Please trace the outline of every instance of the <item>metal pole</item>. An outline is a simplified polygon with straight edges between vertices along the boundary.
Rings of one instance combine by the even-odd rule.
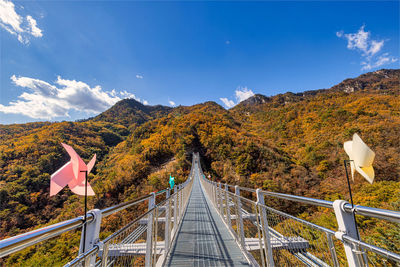
[[[339,267],[339,263],[338,261],[336,252],[335,247],[333,242],[332,237],[330,234],[326,233],[327,238],[328,242],[329,249],[331,256],[334,267]]]
[[[348,175],[347,164],[345,163],[349,162],[349,163],[352,161],[344,160],[344,164],[346,175],[348,187],[350,196],[351,204],[352,204],[352,208],[354,208],[354,206],[353,201],[351,188]]]
[[[178,214],[178,205],[177,200],[178,202],[177,191],[177,187],[175,184],[174,191],[174,200],[173,217],[174,215],[173,229],[174,235],[177,230]]]
[[[230,207],[228,189],[228,185],[229,184],[225,183],[225,197],[226,201],[225,199],[226,207],[226,221],[230,229],[232,227],[231,224],[231,220]]]
[[[218,186],[218,190],[219,206],[219,211],[222,217],[224,216],[223,209],[222,191],[221,187],[221,183],[219,181]]]
[[[171,203],[169,199],[170,197],[170,189],[168,188],[166,192],[166,198],[167,200],[165,210],[166,210],[165,219],[165,238],[164,236],[165,244],[165,255],[166,255],[169,249],[170,237],[170,205]]]
[[[266,255],[264,259],[264,252],[262,244],[261,236],[261,232],[260,227],[261,226],[259,218],[259,212],[258,205],[256,204],[254,204],[255,211],[256,217],[256,223],[258,234],[259,247],[260,253],[261,263],[262,261],[262,266],[265,267],[265,258],[267,258],[267,256]]]
[[[152,251],[152,246],[153,230],[153,226],[154,210],[148,215],[147,219],[148,219],[147,223],[146,244],[145,266],[148,267],[152,266],[152,259],[151,255]],[[155,204],[155,193],[153,192],[148,204],[148,210],[150,210],[154,208]]]
[[[346,175],[348,186],[350,197],[352,208],[352,214],[354,219],[356,231],[358,241],[360,238],[359,234],[356,220],[354,210],[354,205],[353,201],[351,188],[348,173],[347,166],[346,162],[349,162],[351,164],[350,162],[353,160],[344,160],[344,165],[346,173]]]
[[[155,209],[155,218],[153,218],[154,222],[154,234],[153,244],[152,244],[154,249],[153,250],[153,259],[152,264],[153,266],[155,262],[156,264],[157,256],[157,248],[158,230],[158,223],[159,213],[159,209],[157,206]]]
[[[345,251],[348,264],[353,267],[357,267],[362,266],[359,260],[357,253],[353,248],[351,244],[343,241],[343,235],[347,235],[353,238],[357,238],[358,237],[356,225],[353,214],[351,214],[345,211],[344,206],[348,202],[344,200],[335,200],[333,206],[334,206],[335,216],[338,223],[338,230],[335,234],[336,238],[342,241]]]
[[[257,204],[261,204],[260,205],[256,205],[260,208],[260,221],[262,224],[263,239],[265,244],[266,256],[267,265],[268,267],[272,267],[274,266],[274,262],[272,250],[270,233],[269,228],[266,211],[264,206],[265,204],[264,200],[264,196],[260,189],[256,189],[257,199]]]
[[[79,171],[85,173],[85,187],[84,204],[84,217],[83,234],[83,248],[82,253],[85,253],[86,236],[87,220],[87,186],[88,182],[87,175],[88,174],[87,170],[85,171]]]
[[[240,189],[238,185],[236,185],[235,188],[235,193],[237,201],[237,216],[236,220],[237,220],[239,224],[238,231],[238,235],[239,235],[242,246],[245,247],[245,240],[243,223],[242,210],[242,208],[240,196]]]

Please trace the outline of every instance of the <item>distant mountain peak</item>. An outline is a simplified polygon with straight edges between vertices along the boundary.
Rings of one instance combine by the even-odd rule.
[[[373,90],[395,90],[399,90],[400,74],[400,69],[382,69],[375,71],[366,73],[359,76],[355,78],[346,79],[340,83],[332,87],[330,90],[335,91],[342,91],[347,93],[351,93],[356,91]]]
[[[271,98],[265,96],[261,94],[256,94],[252,96],[241,102],[240,101],[240,105],[246,106],[259,104],[263,104],[271,101]]]
[[[363,74],[355,78],[349,78],[344,80],[340,83],[328,89],[323,89],[309,90],[297,93],[288,92],[269,97],[260,94],[256,94],[249,98],[241,102],[232,109],[235,110],[244,108],[245,110],[263,104],[272,102],[281,105],[285,105],[289,103],[301,101],[319,94],[325,94],[333,92],[339,92],[352,93],[358,91],[364,91],[388,93],[400,93],[400,69],[383,69]]]
[[[152,106],[150,105],[145,105],[138,101],[132,98],[128,98],[119,101],[114,105],[107,110],[92,119],[96,121],[101,120],[111,122],[120,121],[121,124],[128,126],[134,123],[140,124],[152,119],[168,114],[173,108],[165,106],[159,105]]]

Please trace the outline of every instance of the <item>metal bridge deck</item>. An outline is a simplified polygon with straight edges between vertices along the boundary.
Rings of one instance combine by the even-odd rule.
[[[207,197],[200,184],[199,169],[195,168],[195,177],[191,195],[181,225],[174,243],[166,260],[166,266],[251,266],[228,229]]]

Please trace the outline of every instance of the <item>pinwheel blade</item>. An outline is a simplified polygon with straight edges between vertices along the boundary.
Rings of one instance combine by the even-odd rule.
[[[62,145],[66,150],[69,155],[70,155],[75,179],[78,179],[79,182],[81,182],[83,178],[84,180],[84,175],[82,175],[87,169],[87,167],[83,160],[81,158],[74,149],[70,146],[66,144],[62,143]]]
[[[96,160],[96,154],[95,154],[87,165],[87,170],[88,174],[90,173],[95,164]]]
[[[69,184],[68,184],[72,192],[79,195],[85,196],[85,181],[82,181],[84,182],[77,185],[73,184],[72,186]],[[90,184],[88,182],[87,185],[87,196],[94,196],[95,194],[95,193]]]
[[[65,187],[70,181],[74,179],[74,174],[71,161],[67,163],[53,174],[52,176],[51,174],[50,187],[50,196],[51,196],[55,195]]]

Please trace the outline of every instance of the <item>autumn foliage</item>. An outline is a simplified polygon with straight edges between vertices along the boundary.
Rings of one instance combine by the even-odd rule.
[[[133,100],[123,100],[107,111],[96,117],[79,122],[35,123],[12,125],[0,125],[0,239],[83,214],[82,198],[72,194],[67,188],[54,197],[49,198],[49,180],[51,174],[70,159],[59,143],[64,142],[73,146],[86,162],[96,153],[99,161],[89,178],[97,195],[90,199],[90,207],[102,208],[138,197],[150,192],[167,188],[169,173],[176,177],[176,183],[184,182],[190,170],[191,152],[197,151],[201,153],[203,168],[215,180],[244,186],[329,200],[348,199],[343,162],[347,157],[343,149],[343,142],[350,140],[353,133],[358,133],[376,153],[374,166],[376,175],[375,183],[371,185],[357,175],[353,185],[355,204],[394,210],[400,210],[400,103],[399,70],[383,70],[347,80],[327,90],[310,91],[300,94],[288,93],[271,97],[256,95],[228,111],[212,101],[188,107],[181,106],[173,109],[160,106],[145,106]],[[8,264],[19,265],[61,265],[76,255],[76,246],[79,242],[79,234],[71,233],[51,242],[58,249],[46,257],[41,256],[50,245],[33,247],[6,259]],[[360,217],[359,222],[364,239],[395,251],[400,247],[399,225],[383,224],[377,220]],[[337,228],[332,212],[328,210],[305,207],[271,199],[266,202],[277,208],[332,229]],[[145,209],[144,205],[123,215],[108,216],[103,225],[104,235],[116,230],[117,226],[134,217],[135,213]]]

